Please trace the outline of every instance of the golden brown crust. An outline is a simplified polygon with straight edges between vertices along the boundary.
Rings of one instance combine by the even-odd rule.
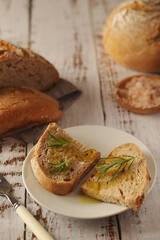
[[[127,96],[125,96],[121,90],[125,90],[125,87],[128,82],[133,78],[138,78],[142,76],[148,78],[148,82],[150,78],[156,81],[160,81],[160,78],[152,75],[135,75],[126,78],[117,83],[115,93],[116,100],[125,108],[130,111],[137,113],[143,114],[147,114],[154,113],[160,111],[160,105],[153,107],[141,108],[143,107],[136,107],[132,105],[129,104],[129,101],[127,101]],[[124,98],[126,98],[126,101],[124,101]]]
[[[32,168],[35,176],[37,180],[40,184],[43,187],[47,190],[53,193],[60,195],[65,195],[72,191],[74,184],[74,182],[56,182],[49,178],[48,178],[39,164],[36,158],[32,158],[31,163]],[[36,168],[36,172],[35,170]]]
[[[142,0],[135,1],[131,0],[129,1],[124,1],[114,8],[110,14],[108,18],[105,26],[103,38],[104,40],[104,45],[107,51],[116,62],[126,67],[137,70],[147,72],[160,72],[160,34],[159,30],[160,24],[160,6],[156,5],[155,1],[151,0],[146,1]]]
[[[22,88],[6,88],[0,89],[0,136],[8,135],[11,132],[15,132],[21,129],[26,129],[30,127],[59,120],[62,115],[62,111],[59,110],[59,102],[55,99],[48,96],[36,90],[28,88]]]
[[[24,86],[34,88],[41,91],[44,91],[48,89],[58,82],[59,78],[59,74],[55,67],[43,57],[36,53],[24,48],[18,47],[6,41],[0,40],[0,68],[1,72],[0,79],[0,87],[19,87]]]

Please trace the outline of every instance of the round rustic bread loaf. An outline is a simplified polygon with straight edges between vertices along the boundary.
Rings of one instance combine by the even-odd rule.
[[[127,0],[118,5],[111,13],[108,18],[105,26],[104,35],[104,45],[108,52],[115,61],[120,64],[129,68],[146,72],[160,72],[160,0]]]

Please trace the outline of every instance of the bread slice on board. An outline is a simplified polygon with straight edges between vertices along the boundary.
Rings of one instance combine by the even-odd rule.
[[[38,90],[43,91],[48,89],[58,82],[59,78],[59,74],[55,67],[45,59],[41,56],[27,49],[21,48],[22,47],[17,47],[6,41],[1,40],[0,43],[0,87],[19,87],[23,86],[33,88]]]
[[[8,135],[12,133],[27,129],[31,127],[40,125],[46,123],[59,120],[62,116],[62,112],[59,108],[59,102],[55,99],[44,94],[34,89],[26,88],[1,88],[0,91],[0,137]]]
[[[127,155],[134,156],[135,158],[133,163],[129,170],[128,168],[131,162],[127,162],[125,166],[116,174],[114,178],[112,178],[117,168],[110,168],[97,182],[99,174],[98,170],[95,170],[91,176],[85,181],[81,187],[84,193],[92,197],[105,202],[119,204],[137,210],[140,208],[148,192],[150,176],[148,170],[146,160],[142,152],[135,144],[131,143],[126,143],[116,148],[110,153],[109,157],[114,156],[120,156]],[[109,159],[104,162],[113,161],[112,159]]]
[[[34,152],[33,157],[31,160],[31,164],[33,172],[37,180],[44,188],[53,193],[61,195],[65,195],[71,192],[75,186],[93,166],[92,162],[97,162],[100,156],[100,153],[93,149],[90,149],[85,145],[69,136],[64,130],[59,127],[54,123],[50,123],[46,130],[38,142]],[[51,141],[56,142],[49,133],[55,136],[64,141],[64,137],[68,142],[69,140],[69,145],[65,146],[57,146],[49,147]],[[65,164],[65,175],[64,173],[64,169],[60,169],[54,173],[53,172],[58,165],[49,165],[52,164]]]

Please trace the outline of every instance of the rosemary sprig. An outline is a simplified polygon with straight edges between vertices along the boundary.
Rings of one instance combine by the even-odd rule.
[[[61,137],[61,139],[52,134],[48,131],[48,134],[56,141],[52,142],[54,141],[49,140],[50,145],[48,145],[48,147],[61,146],[67,146],[71,144],[68,140],[63,137]]]
[[[57,166],[52,170],[51,169],[50,173],[54,174],[59,171],[62,170],[63,172],[63,181],[65,176],[66,170],[66,166],[68,166],[70,170],[71,161],[73,158],[73,157],[69,159],[68,160],[61,163],[54,163],[48,162],[49,165]]]
[[[131,161],[130,166],[129,164],[128,170],[130,169],[135,159],[135,156],[125,155],[121,155],[123,156],[112,156],[105,158],[100,158],[103,159],[113,159],[113,161],[106,163],[102,162],[98,163],[96,163],[97,167],[95,168],[98,170],[99,174],[97,181],[99,181],[99,180],[102,176],[103,175],[111,168],[113,168],[111,167],[117,168],[117,169],[113,175],[111,179],[112,182],[113,179],[119,171],[127,162]]]

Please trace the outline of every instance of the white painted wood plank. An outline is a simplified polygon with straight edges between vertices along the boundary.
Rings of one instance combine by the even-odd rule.
[[[5,177],[12,186],[13,190],[13,196],[22,204],[24,204],[24,189],[22,181],[22,167],[25,156],[25,148],[26,150],[25,144],[18,140],[13,138],[6,138],[2,139],[4,140],[0,140],[0,171]],[[23,239],[24,229],[24,225],[21,219],[19,218],[14,209],[7,199],[3,197],[0,197],[0,239],[2,240]]]
[[[19,0],[5,0],[0,0],[0,39],[7,40],[15,44],[18,44],[22,46],[27,47],[28,37],[28,0],[23,1]],[[8,181],[11,183],[14,190],[14,194],[16,198],[20,201],[20,203],[24,204],[24,189],[22,181],[22,166],[25,155],[25,146],[23,142],[15,138],[5,138],[0,141],[0,172],[3,172]],[[21,220],[16,214],[14,210],[9,203],[5,198],[0,197],[0,240],[19,240],[23,239],[24,231],[24,224]]]
[[[82,89],[83,93],[79,100],[69,109],[64,114],[63,118],[59,123],[61,127],[69,127],[74,125],[91,124],[104,124],[100,93],[99,78],[97,70],[95,51],[93,42],[88,5],[87,1],[54,1],[49,0],[45,1],[33,1],[32,18],[31,41],[31,49],[40,53],[54,64],[60,72],[61,77],[70,81]],[[39,220],[46,229],[53,235],[55,239],[119,239],[116,219],[115,217],[111,218],[93,221],[87,221],[75,220],[58,215],[48,211],[37,204],[29,197],[27,205],[30,210]],[[35,238],[27,228],[27,239]]]
[[[98,67],[100,78],[102,93],[103,102],[105,118],[105,123],[107,126],[111,126],[116,128],[120,128],[125,130],[130,131],[130,125],[128,117],[128,114],[123,114],[127,111],[119,107],[114,97],[115,84],[126,76],[135,74],[133,70],[126,69],[115,63],[105,50],[103,42],[103,37],[102,37],[106,20],[108,15],[113,8],[117,4],[121,2],[121,0],[115,1],[104,1],[102,2],[95,0],[90,1],[90,7],[91,11],[90,12],[92,20],[93,36],[95,43],[98,63]]]
[[[159,170],[159,155],[160,125],[159,121],[160,113],[149,115],[141,115],[132,113],[119,106],[114,97],[114,87],[117,82],[122,79],[126,77],[137,73],[137,72],[122,67],[115,63],[107,54],[104,49],[102,38],[102,34],[106,18],[109,12],[114,6],[121,1],[103,1],[103,5],[99,0],[93,0],[95,1],[90,1],[91,5],[91,14],[95,43],[97,51],[98,67],[101,81],[104,111],[106,116],[105,124],[114,127],[119,128],[128,132],[134,135],[140,139],[143,143],[147,145],[152,152],[155,157],[156,162]],[[158,199],[160,184],[159,177],[158,175],[155,187],[149,195],[143,206],[141,210],[137,212],[129,211],[120,215],[119,217],[121,230],[121,235],[123,240],[146,239],[154,239],[158,240],[160,235],[159,223],[160,219],[160,204]]]
[[[52,62],[58,69],[61,77],[70,81],[83,90],[83,94],[73,107],[67,110],[62,119],[63,127],[84,124],[103,124],[103,119],[99,87],[99,81],[96,66],[96,62],[91,31],[89,19],[87,1],[56,1],[49,0],[45,1],[41,0],[39,1],[34,1],[33,7],[32,22],[31,48],[41,54]]]
[[[27,47],[28,45],[28,16],[29,18],[28,9],[28,0],[22,0],[24,1],[18,0],[0,0],[0,39],[9,41],[11,43],[19,45],[23,47]]]

